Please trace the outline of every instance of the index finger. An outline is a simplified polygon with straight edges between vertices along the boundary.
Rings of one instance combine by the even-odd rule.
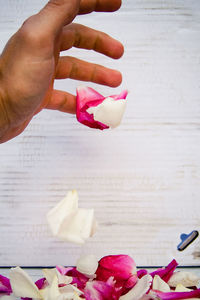
[[[111,12],[115,11],[119,9],[121,5],[121,0],[81,0],[80,4],[79,13],[80,14],[85,14],[90,13],[94,11],[99,12]]]

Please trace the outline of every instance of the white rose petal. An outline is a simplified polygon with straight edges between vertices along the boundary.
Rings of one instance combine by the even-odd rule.
[[[155,275],[153,281],[153,290],[157,290],[163,292],[170,292],[170,288],[168,284],[157,275]]]
[[[126,100],[115,100],[111,97],[107,97],[103,102],[98,105],[97,106],[88,108],[87,111],[89,114],[93,114],[94,120],[102,123],[110,127],[110,128],[114,128],[120,125],[126,106]]]
[[[181,284],[178,284],[175,290],[175,292],[191,292],[192,290],[193,289],[189,289],[185,287]],[[199,298],[190,298],[190,300],[199,300]]]
[[[58,287],[58,279],[56,275],[53,280],[51,285],[46,287],[46,288],[40,290],[40,294],[41,294],[43,300],[58,300],[61,294]]]
[[[178,284],[175,289],[174,291],[177,292],[188,292],[192,291],[192,290],[185,287],[181,284]]]
[[[152,281],[152,276],[148,274],[146,275],[145,275],[140,279],[138,281],[134,287],[126,294],[120,297],[119,300],[138,300],[144,296],[149,289],[151,285]]]
[[[169,286],[174,287],[175,287],[179,284],[181,284],[186,287],[190,287],[197,286],[199,282],[200,278],[194,274],[186,271],[178,271],[180,272],[176,272],[173,274],[168,282]]]
[[[80,257],[77,262],[76,267],[78,271],[86,275],[86,276],[90,276],[94,274],[95,274],[96,271],[98,267],[98,262],[97,258],[93,255],[86,255],[81,257]]]
[[[88,209],[78,208],[78,195],[76,191],[73,191],[68,193],[66,197],[51,210],[47,215],[47,219],[52,232],[56,236],[62,240],[76,243],[83,244],[85,240],[92,236],[96,230],[96,221],[94,217],[94,209]]]
[[[26,297],[30,298],[41,299],[41,295],[38,288],[37,287],[33,282],[27,273],[19,267],[15,267],[17,268],[11,268],[10,275],[10,281],[13,292],[16,297]]]
[[[66,227],[67,226],[69,222],[70,223],[78,208],[78,195],[76,191],[70,191],[63,200],[62,200],[54,207],[48,212],[47,217],[48,222],[52,232],[55,236],[59,234],[61,226],[62,226],[64,222]]]

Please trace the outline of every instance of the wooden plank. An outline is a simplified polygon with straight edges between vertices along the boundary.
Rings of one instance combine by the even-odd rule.
[[[11,141],[0,146],[0,266],[19,265],[74,265],[79,255],[90,252],[100,257],[113,253],[126,253],[134,257],[138,265],[165,265],[173,256],[183,265],[200,265],[200,243],[198,238],[183,254],[176,251],[181,233],[200,229],[200,223],[200,105],[199,97],[200,59],[200,2],[175,0],[171,1],[151,0],[124,1],[122,9],[116,14],[96,14],[78,17],[78,22],[104,30],[125,43],[125,56],[119,61],[114,61],[94,53],[73,49],[69,51],[69,55],[76,55],[80,58],[104,64],[113,68],[119,68],[125,77],[122,86],[114,91],[105,87],[97,87],[94,83],[89,85],[108,95],[127,87],[130,91],[127,109],[122,125],[116,130],[104,132],[96,132],[77,123],[75,117],[52,111],[44,111],[37,116],[22,135]],[[82,247],[61,242],[52,237],[47,227],[45,216],[49,209],[59,201],[69,189],[78,189],[81,207],[94,207],[99,224],[99,228],[96,236]],[[0,1],[0,49],[2,49],[7,39],[27,17],[41,8],[45,1]],[[81,82],[69,81],[57,81],[56,87],[75,93],[75,88]]]

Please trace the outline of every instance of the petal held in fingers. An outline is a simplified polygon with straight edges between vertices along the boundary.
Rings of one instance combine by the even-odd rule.
[[[109,69],[100,65],[95,64],[91,63],[71,57],[65,56],[67,57],[60,57],[57,67],[55,78],[58,79],[70,78],[72,79],[84,81],[90,81],[96,83],[113,87],[116,87],[120,85],[122,80],[122,76],[120,72],[116,70]]]
[[[79,12],[79,14],[86,14],[94,11],[105,12],[111,12],[115,11],[119,9],[121,5],[121,0],[85,0],[81,0]]]
[[[62,34],[61,51],[62,51],[66,50],[74,46],[74,47],[79,48],[91,50],[101,53],[112,58],[116,59],[120,58],[123,54],[124,52],[124,48],[122,44],[120,42],[113,38],[103,32],[78,24],[73,23],[65,27]]]

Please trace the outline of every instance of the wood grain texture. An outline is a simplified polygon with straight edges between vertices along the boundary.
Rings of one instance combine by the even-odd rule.
[[[125,55],[120,61],[114,61],[95,53],[72,49],[68,54],[119,69],[123,72],[123,84],[115,92],[128,87],[129,93],[127,109],[121,126],[114,131],[99,132],[85,127],[77,123],[74,116],[68,115],[53,111],[44,111],[34,119],[23,134],[11,141],[0,146],[0,266],[21,265],[25,266],[56,265],[73,265],[79,255],[90,252],[96,254],[99,258],[104,255],[118,253],[127,253],[135,258],[137,265],[166,265],[173,256],[183,265],[200,265],[200,243],[199,238],[181,254],[176,251],[180,234],[200,229],[200,46],[200,2],[193,0],[145,0],[135,1],[129,0],[124,2],[121,10],[114,14],[94,14],[78,17],[76,21],[105,31],[122,41],[125,46]],[[82,247],[61,242],[52,237],[47,226],[45,216],[49,209],[57,203],[70,189],[77,189],[80,196],[80,207],[93,207],[99,223],[98,233]],[[24,19],[41,8],[45,1],[15,0],[6,1],[0,0],[0,44],[1,50],[11,34],[16,31]],[[56,86],[74,93],[79,81],[57,81]],[[88,84],[106,95],[113,93],[110,88]]]

